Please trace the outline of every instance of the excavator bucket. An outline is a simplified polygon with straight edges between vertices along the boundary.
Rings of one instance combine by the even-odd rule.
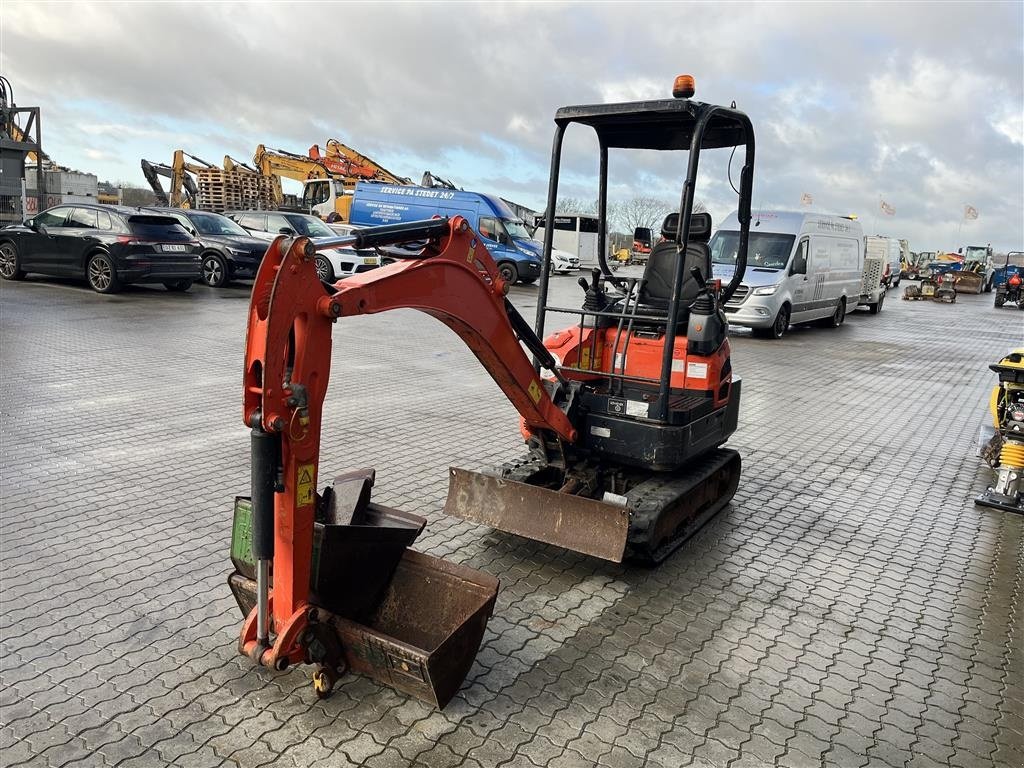
[[[487,573],[407,549],[427,523],[424,518],[369,502],[369,488],[374,480],[372,470],[359,470],[340,477],[324,493],[326,512],[314,527],[310,593],[310,605],[315,608],[316,626],[327,635],[319,642],[337,650],[343,668],[365,675],[442,709],[458,691],[473,663],[495,603],[499,582]],[[252,557],[252,509],[248,498],[238,497],[235,506],[231,553],[234,570],[227,582],[243,615],[248,616],[257,602],[255,563]]]
[[[983,292],[985,279],[983,274],[971,271],[960,271],[955,278],[955,291],[958,293],[964,293],[979,294]]]
[[[621,562],[625,554],[629,525],[629,513],[626,506],[560,492],[541,487],[453,467],[450,471],[449,491],[444,512],[449,515],[525,537],[615,562]]]

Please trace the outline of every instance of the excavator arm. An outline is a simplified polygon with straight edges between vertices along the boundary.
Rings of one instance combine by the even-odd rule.
[[[326,166],[319,160],[279,150],[268,149],[262,144],[257,147],[253,159],[254,165],[262,173],[267,176],[283,177],[299,181],[321,178],[329,178],[333,175]]]
[[[265,255],[253,286],[248,325],[244,379],[244,422],[252,429],[253,550],[257,563],[258,602],[243,627],[239,650],[263,664],[278,668],[302,659],[301,637],[306,621],[323,402],[330,374],[332,325],[339,318],[411,307],[441,320],[464,340],[531,428],[549,431],[568,443],[577,440],[576,430],[540,379],[521,341],[537,354],[544,348],[504,297],[508,289],[484,245],[462,217],[367,228],[349,237],[320,240],[278,237]],[[349,244],[363,248],[427,239],[428,245],[417,255],[328,286],[318,280],[314,263],[317,249]],[[267,579],[272,560],[274,587],[271,601]]]
[[[184,161],[184,153],[180,150],[175,152],[173,166],[160,163],[152,163],[144,159],[141,162],[141,169],[146,179],[157,198],[157,205],[175,207],[189,207],[195,204],[198,194],[198,188],[194,180],[188,173],[189,167]],[[170,194],[164,191],[160,176],[170,179]]]
[[[284,200],[280,178],[287,178],[302,182],[310,179],[331,178],[332,174],[321,161],[280,150],[271,150],[260,144],[254,153],[253,164],[260,173],[272,180],[272,194],[275,205],[280,206]]]
[[[325,157],[343,159],[354,167],[359,168],[364,178],[390,184],[409,185],[413,182],[407,177],[401,177],[385,168],[375,161],[336,139],[329,139],[326,144],[325,151]]]

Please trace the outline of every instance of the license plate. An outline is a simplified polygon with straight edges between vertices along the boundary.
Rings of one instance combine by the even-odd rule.
[[[187,252],[187,246],[183,244],[162,244],[161,250],[165,252]]]
[[[363,257],[363,265],[373,265],[377,264],[377,257]]]

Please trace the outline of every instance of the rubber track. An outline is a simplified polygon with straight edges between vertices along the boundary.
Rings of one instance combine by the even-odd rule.
[[[628,536],[627,559],[641,564],[656,565],[665,559],[695,533],[731,500],[738,486],[741,465],[738,452],[728,449],[718,449],[705,455],[679,473],[661,473],[638,482],[626,493],[632,511]],[[533,484],[534,476],[544,467],[542,459],[534,454],[528,454],[502,465],[499,475],[511,480]],[[685,505],[689,498],[700,498],[698,485],[715,481],[716,469],[720,472],[730,470],[726,484],[726,491],[711,504],[697,509],[686,510]],[[669,535],[653,540],[664,514],[675,514],[679,518]]]

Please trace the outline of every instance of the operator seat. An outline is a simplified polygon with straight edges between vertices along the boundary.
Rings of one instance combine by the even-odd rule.
[[[644,284],[640,296],[640,303],[658,309],[667,310],[671,298],[674,273],[678,254],[679,220],[679,214],[675,212],[666,215],[661,232],[664,240],[656,245],[650,254],[644,273]],[[685,321],[688,316],[689,308],[698,295],[699,287],[691,272],[693,267],[698,267],[707,281],[711,276],[710,251],[708,245],[712,224],[710,212],[691,214],[689,237],[685,249],[681,252],[684,260],[684,275],[680,297],[680,321]]]

